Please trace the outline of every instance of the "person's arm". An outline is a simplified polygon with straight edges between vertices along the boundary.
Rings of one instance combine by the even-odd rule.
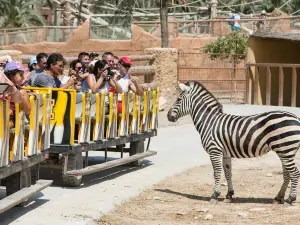
[[[74,85],[74,83],[76,78],[74,75],[70,77],[66,84],[61,85],[60,88],[68,88],[73,85]]]
[[[91,89],[93,93],[97,93],[97,91],[101,88],[103,88],[105,84],[104,79],[107,74],[107,71],[103,71],[105,72],[102,72],[99,78],[94,84],[91,88],[89,85],[88,85],[90,89]],[[87,82],[88,84],[88,81]]]
[[[117,93],[121,94],[123,91],[121,85],[120,87],[120,83],[119,85],[114,79],[110,79],[109,84]]]
[[[15,103],[21,103],[22,101],[22,96],[20,92],[16,87],[12,86],[10,86],[7,90],[7,92],[3,94],[6,94],[10,96],[11,97],[11,101]]]
[[[20,89],[20,92],[22,96],[22,100],[21,105],[25,114],[29,114],[31,109],[30,104],[29,96],[27,92],[26,91],[22,89],[21,91]]]
[[[140,96],[143,96],[144,94],[144,92],[143,87],[138,84],[137,79],[137,78],[132,77],[130,81],[129,79],[129,88],[135,93]]]

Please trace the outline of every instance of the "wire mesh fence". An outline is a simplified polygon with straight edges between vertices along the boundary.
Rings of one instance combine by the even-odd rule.
[[[179,51],[179,65],[178,63],[179,76],[178,81],[184,82],[189,80],[193,80],[197,81],[201,83],[209,90],[219,99],[224,103],[245,103],[246,80],[245,77],[245,64],[244,60],[233,60],[236,58],[240,58],[244,55],[222,54],[205,54],[197,52],[189,52]]]

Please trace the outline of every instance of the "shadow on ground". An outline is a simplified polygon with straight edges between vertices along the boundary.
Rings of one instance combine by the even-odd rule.
[[[154,189],[155,191],[162,192],[175,195],[182,196],[190,199],[202,201],[210,201],[210,197],[208,195],[207,197],[194,195],[190,194],[183,193],[175,191],[168,189]],[[269,198],[234,198],[233,204],[234,203],[247,203],[258,204],[256,203],[265,204],[271,204],[273,203],[273,199]],[[219,201],[223,201],[225,199],[223,198],[219,198]]]

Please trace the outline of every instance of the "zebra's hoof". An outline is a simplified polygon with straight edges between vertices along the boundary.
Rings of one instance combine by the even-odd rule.
[[[273,201],[273,204],[284,204],[284,199],[281,199],[276,197]]]
[[[293,200],[290,198],[289,198],[285,200],[284,204],[288,206],[292,206]]]
[[[218,203],[218,200],[213,198],[210,200],[210,204],[215,205]]]
[[[232,198],[230,199],[225,198],[223,201],[225,203],[233,203],[233,199]]]

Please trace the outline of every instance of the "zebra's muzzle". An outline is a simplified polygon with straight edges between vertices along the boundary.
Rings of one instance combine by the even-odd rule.
[[[170,110],[167,115],[168,120],[171,122],[176,122],[177,120],[177,119],[173,114],[172,116],[171,110]]]

